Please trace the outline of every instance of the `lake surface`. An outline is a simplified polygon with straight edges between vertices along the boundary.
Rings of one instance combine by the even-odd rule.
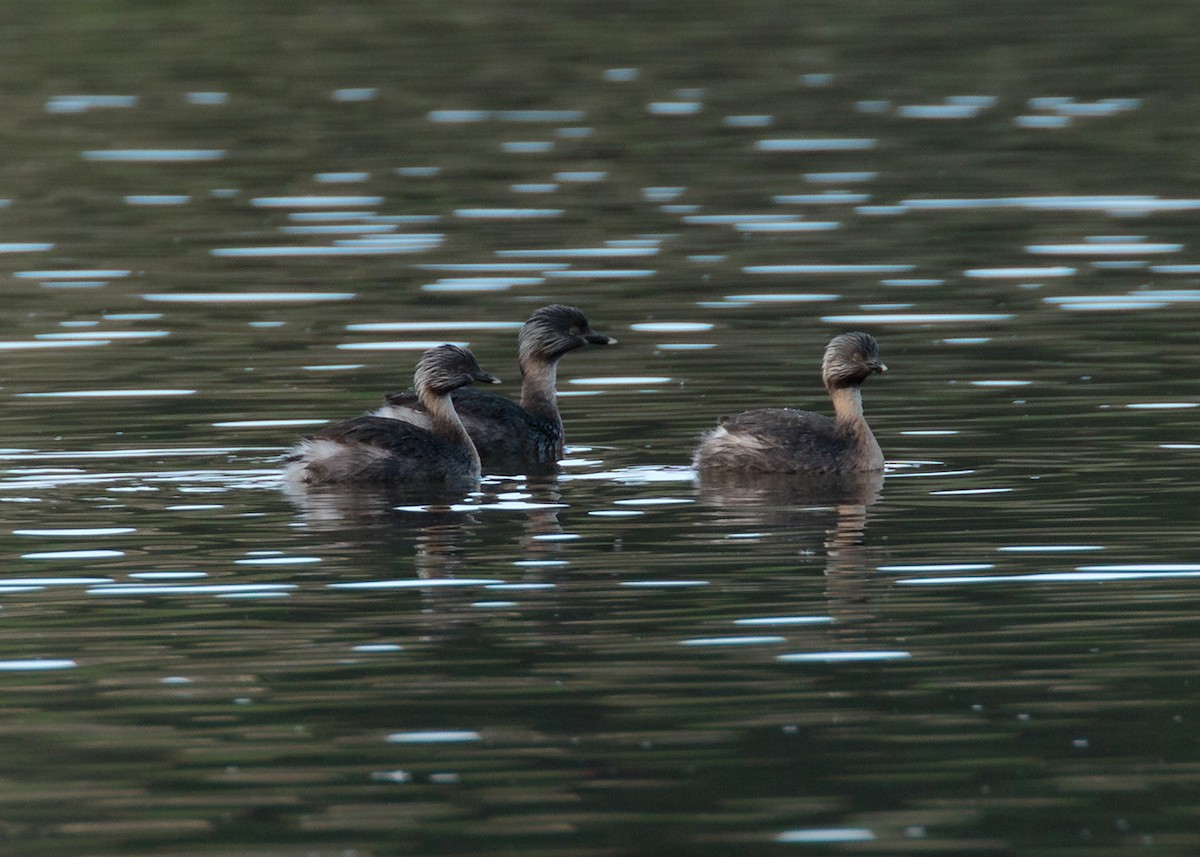
[[[6,23],[0,269],[7,309],[0,338],[0,697],[0,841],[19,855],[332,855],[1195,854],[1200,845],[1197,675],[1200,559],[1196,504],[1200,184],[1194,107],[1195,41],[1184,11],[1113,3],[909,4],[460,3],[128,4],[106,2],[13,8]],[[560,478],[495,477],[453,507],[382,505],[363,495],[293,497],[279,481],[280,458],[303,432],[374,407],[385,392],[406,387],[421,348],[465,342],[516,396],[515,330],[537,306],[574,303],[620,345],[569,354],[558,375],[569,449]],[[761,405],[828,409],[817,373],[829,337],[854,328],[874,333],[891,371],[864,386],[865,408],[890,464],[881,484],[837,498],[770,483],[700,484],[687,466],[696,437],[722,415]]]

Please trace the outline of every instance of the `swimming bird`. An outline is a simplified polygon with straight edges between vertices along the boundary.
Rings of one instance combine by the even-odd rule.
[[[845,474],[879,472],[884,466],[883,454],[863,414],[860,388],[863,381],[873,373],[884,373],[888,367],[880,361],[878,344],[872,336],[861,331],[835,335],[826,348],[822,363],[822,378],[833,404],[834,417],[787,408],[755,409],[721,420],[718,426],[704,434],[693,455],[693,466],[702,473],[784,473]]]
[[[458,389],[453,395],[454,406],[478,450],[485,473],[554,472],[563,454],[564,429],[557,403],[556,386],[558,361],[569,352],[590,344],[605,346],[615,344],[614,338],[592,330],[584,313],[573,306],[555,304],[536,309],[518,333],[518,357],[522,381],[520,403],[493,393],[472,389]],[[376,416],[427,426],[430,419],[418,394],[401,392],[388,394],[385,405],[374,412]]]
[[[362,484],[395,488],[427,487],[469,491],[477,486],[481,473],[479,456],[452,403],[451,392],[475,382],[499,383],[498,379],[483,370],[470,350],[452,345],[441,345],[423,352],[414,375],[415,392],[427,416],[427,427],[369,415],[339,421],[300,441],[286,460],[285,477],[289,482],[308,486]]]

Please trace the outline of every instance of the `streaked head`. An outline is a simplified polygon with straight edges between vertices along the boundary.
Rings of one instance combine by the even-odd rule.
[[[414,383],[418,391],[426,390],[436,395],[446,395],[454,390],[476,382],[485,383],[500,383],[499,379],[482,369],[473,354],[467,349],[452,345],[441,345],[425,351],[419,359],[414,377]]]
[[[576,307],[559,304],[553,304],[536,310],[522,327],[518,339],[520,361],[537,360],[544,362],[556,361],[569,352],[587,345],[611,345],[617,343],[616,339],[592,330],[584,313]]]
[[[834,337],[827,346],[822,362],[822,378],[828,390],[840,388],[858,386],[873,373],[884,373],[888,367],[880,360],[878,343],[871,335],[861,332],[848,332]]]

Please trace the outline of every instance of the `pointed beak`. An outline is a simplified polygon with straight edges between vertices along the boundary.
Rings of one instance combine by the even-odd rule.
[[[485,371],[481,370],[472,374],[472,379],[477,382],[497,384],[502,383],[499,378]]]
[[[878,361],[868,364],[871,371],[877,372],[882,374],[886,372],[889,368],[883,363]]]
[[[617,340],[610,336],[592,331],[588,331],[583,334],[583,338],[590,344],[605,346],[616,344]]]

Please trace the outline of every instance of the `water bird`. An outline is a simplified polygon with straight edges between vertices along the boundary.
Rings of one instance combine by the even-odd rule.
[[[426,350],[418,360],[413,387],[427,417],[426,427],[368,414],[338,422],[300,440],[286,460],[284,478],[293,485],[309,486],[363,484],[401,489],[425,487],[469,491],[477,486],[481,472],[479,455],[454,407],[451,392],[476,382],[499,383],[499,379],[483,370],[470,350],[452,345],[442,345]]]
[[[554,472],[563,454],[564,430],[556,396],[557,364],[567,353],[590,344],[604,346],[615,344],[617,339],[592,330],[585,314],[575,307],[555,303],[535,310],[521,328],[518,337],[518,358],[522,381],[520,403],[493,393],[467,388],[456,390],[452,397],[454,405],[481,458],[485,472]],[[407,391],[387,395],[386,404],[373,412],[377,416],[429,427],[429,414],[419,395]]]
[[[700,473],[811,474],[860,474],[883,470],[884,456],[862,412],[861,385],[872,373],[884,373],[888,367],[880,360],[877,340],[862,331],[837,335],[827,345],[822,362],[822,379],[832,401],[834,417],[788,408],[753,409],[721,420],[718,426],[704,434],[693,455],[693,465]]]

